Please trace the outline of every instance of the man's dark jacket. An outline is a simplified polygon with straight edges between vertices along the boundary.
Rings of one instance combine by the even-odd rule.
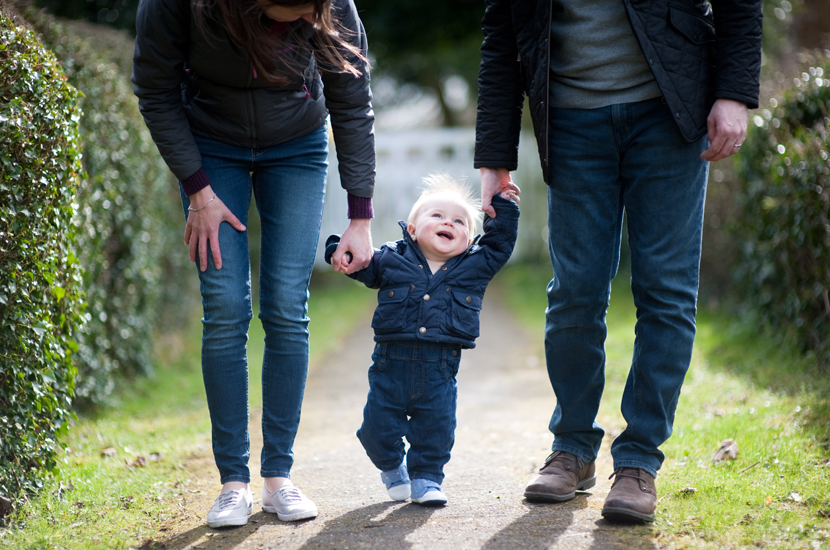
[[[666,102],[674,117],[682,134],[688,141],[695,141],[707,133],[706,119],[715,100],[721,98],[744,102],[750,109],[758,106],[762,19],[761,0],[712,0],[711,5],[704,0],[619,0],[624,2],[629,21]],[[475,162],[475,167],[516,169],[523,99],[527,95],[545,180],[549,178],[549,104],[551,0],[486,0],[486,9],[482,24],[484,36],[481,52]]]
[[[508,260],[514,247],[518,231],[519,208],[514,202],[503,199],[497,195],[491,200],[498,216],[494,218],[485,215],[483,236],[475,242],[463,253],[449,260],[436,273],[432,273],[422,253],[407,231],[405,222],[399,222],[404,232],[401,240],[384,244],[374,255],[369,267],[348,276],[378,290],[378,304],[372,322],[376,341],[422,341],[453,344],[458,344],[465,348],[475,348],[475,340],[479,335],[479,316],[486,287],[495,274]],[[327,239],[325,258],[328,263],[339,241],[339,235],[332,235]]]

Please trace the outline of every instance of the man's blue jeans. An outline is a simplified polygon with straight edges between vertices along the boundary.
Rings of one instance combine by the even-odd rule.
[[[444,478],[443,467],[449,460],[454,441],[456,422],[457,385],[456,381],[461,353],[460,346],[447,344],[414,341],[410,342],[384,342],[376,344],[369,373],[370,389],[364,411],[364,419],[357,435],[373,464],[383,472],[400,467],[405,455],[410,479],[427,479],[440,484]],[[409,452],[405,451],[404,436],[410,445]]]
[[[639,467],[655,475],[665,457],[658,448],[670,436],[681,387],[690,362],[695,331],[695,321],[704,203],[709,164],[698,156],[709,145],[706,136],[691,144],[684,140],[661,97],[656,99],[589,110],[551,108],[550,146],[551,166],[549,193],[549,246],[554,275],[547,289],[545,344],[548,374],[558,401],[549,425],[554,437],[553,449],[570,452],[589,462],[596,458],[605,430],[595,421],[605,381],[605,318],[610,296],[610,283],[618,269],[623,211],[626,215],[631,258],[631,282],[637,314],[633,359],[620,407],[628,426],[612,445],[614,467]]]
[[[263,447],[261,457],[261,476],[266,477],[288,477],[293,463],[292,447],[299,422],[308,365],[308,288],[318,242],[324,204],[328,143],[325,124],[309,134],[279,145],[263,149],[253,149],[235,146],[197,136],[196,141],[202,156],[202,164],[218,197],[246,225],[253,191],[261,222],[260,297],[260,317],[265,331],[265,348],[262,371],[263,410],[262,415]],[[250,259],[247,231],[239,232],[225,222],[218,228],[223,266],[218,271],[209,252],[207,271],[199,273],[204,312],[202,351],[202,368],[212,426],[213,451],[222,482],[250,481],[249,469],[247,332],[252,315]],[[183,194],[183,205],[187,215],[188,199]]]

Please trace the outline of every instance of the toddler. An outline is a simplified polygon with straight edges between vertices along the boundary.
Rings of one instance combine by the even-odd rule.
[[[517,237],[519,210],[513,195],[493,197],[492,204],[498,216],[484,220],[484,236],[473,236],[483,214],[468,187],[442,175],[425,178],[426,188],[413,206],[406,223],[400,222],[404,238],[383,245],[366,268],[349,275],[369,287],[378,289],[378,303],[372,322],[376,343],[369,372],[370,388],[358,437],[374,465],[381,470],[381,477],[391,498],[400,502],[407,499],[422,505],[443,505],[448,501],[441,488],[444,466],[449,460],[454,441],[457,386],[456,380],[462,348],[473,348],[479,333],[479,315],[485,290],[490,280],[510,257]],[[332,234],[327,240],[325,257],[329,264],[340,237]],[[407,453],[403,438],[411,445]]]

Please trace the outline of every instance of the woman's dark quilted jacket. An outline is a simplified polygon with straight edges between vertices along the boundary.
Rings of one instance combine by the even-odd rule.
[[[291,43],[278,54],[281,59],[303,69],[301,74],[286,71],[287,85],[272,85],[257,76],[245,52],[233,43],[224,30],[214,27],[215,36],[207,37],[195,22],[190,0],[141,0],[137,15],[137,32],[132,79],[140,110],[163,158],[178,179],[184,180],[201,169],[201,156],[193,136],[197,135],[241,147],[258,149],[270,147],[308,134],[325,123],[326,117],[330,115],[343,189],[358,197],[372,198],[374,189],[375,155],[369,71],[365,69],[359,78],[333,69],[320,71],[309,49]],[[367,50],[366,36],[353,0],[332,0],[332,14],[351,43],[365,54]],[[310,39],[312,30],[303,20],[289,24],[305,39]]]
[[[496,195],[491,202],[497,213],[496,219],[485,215],[484,234],[463,253],[447,261],[443,267],[433,274],[421,252],[406,230],[406,222],[399,222],[403,230],[403,239],[385,244],[374,255],[369,267],[349,275],[369,287],[378,289],[378,304],[372,322],[376,341],[422,341],[457,344],[465,348],[475,348],[475,340],[479,335],[479,316],[486,287],[495,274],[509,259],[517,237],[519,209],[514,202],[505,200]],[[325,258],[328,263],[341,238],[332,234],[327,240]]]
[[[722,98],[743,102],[750,108],[758,107],[761,31],[762,23],[761,0],[712,0],[711,4],[704,0],[619,0],[624,2],[630,23],[666,102],[673,113],[682,135],[689,141],[697,140],[708,132],[706,120],[715,99]],[[551,0],[487,0],[483,23],[484,39],[481,50],[475,166],[516,170],[523,99],[527,95],[545,180],[549,174],[548,120],[549,104]]]

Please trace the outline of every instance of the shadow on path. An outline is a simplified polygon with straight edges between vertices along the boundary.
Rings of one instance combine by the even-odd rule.
[[[238,547],[264,527],[276,528],[283,532],[290,532],[296,530],[303,529],[306,524],[313,520],[294,522],[281,522],[276,515],[260,511],[250,515],[248,525],[237,527],[229,527],[217,529],[210,528],[205,524],[201,525],[190,530],[176,535],[158,545],[144,545],[148,549],[181,549],[218,550]]]
[[[484,550],[513,550],[517,548],[517,541],[521,541],[522,550],[540,550],[550,548],[560,538],[569,533],[574,520],[574,511],[586,508],[588,495],[580,494],[574,500],[557,504],[533,503],[525,500],[523,506],[527,511],[496,533],[480,548]]]
[[[406,541],[406,537],[428,522],[431,516],[437,509],[411,504],[384,502],[357,509],[326,522],[321,531],[304,543],[299,550],[313,550],[343,548],[348,540],[348,546],[357,548],[408,549],[414,545]]]
[[[593,532],[593,543],[589,550],[652,550],[657,548],[655,527],[648,525],[636,525],[614,524],[608,522],[603,519],[596,521],[596,528]]]

